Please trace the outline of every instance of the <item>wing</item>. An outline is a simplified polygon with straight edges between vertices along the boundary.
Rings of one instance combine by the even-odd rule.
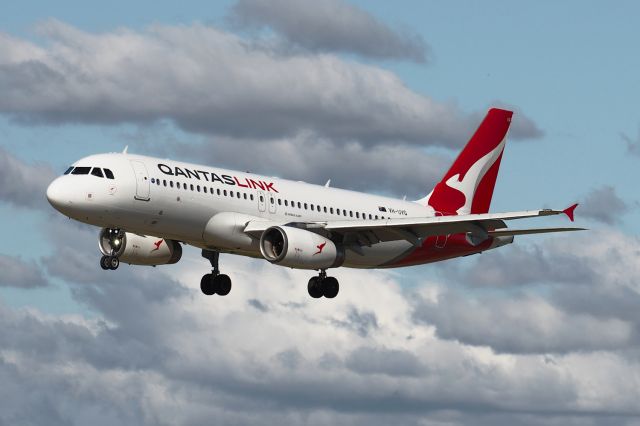
[[[519,230],[512,230],[507,228],[505,221],[563,214],[572,217],[575,205],[568,209],[562,210],[554,210],[548,209],[529,211],[429,217],[425,218],[404,218],[380,220],[363,220],[355,221],[345,220],[305,223],[298,223],[294,225],[311,230],[322,230],[342,235],[344,242],[364,246],[369,246],[378,242],[405,240],[416,246],[420,246],[427,237],[433,236],[464,233],[468,233],[473,241],[484,241],[490,236],[501,236],[554,232],[560,232],[584,230],[584,228],[539,228]],[[247,223],[244,232],[257,237],[274,223],[259,221]]]

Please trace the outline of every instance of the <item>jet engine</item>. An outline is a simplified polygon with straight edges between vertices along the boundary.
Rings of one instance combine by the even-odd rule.
[[[180,260],[182,253],[182,247],[177,241],[147,236],[143,236],[126,232],[118,232],[105,228],[101,230],[99,238],[99,249],[106,256],[116,255],[121,262],[138,265],[159,265],[176,263]]]
[[[331,240],[313,232],[289,226],[272,226],[264,231],[260,240],[260,249],[264,258],[270,262],[278,265],[301,269],[323,269],[342,266],[345,257],[344,248],[337,245]]]

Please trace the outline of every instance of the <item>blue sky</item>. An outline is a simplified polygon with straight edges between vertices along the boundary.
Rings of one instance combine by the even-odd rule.
[[[0,214],[5,242],[0,253],[13,269],[0,280],[0,320],[19,336],[29,319],[56,334],[72,348],[55,358],[14,367],[58,367],[64,360],[105,373],[90,355],[77,356],[67,327],[82,327],[86,354],[97,352],[108,335],[124,347],[123,358],[145,357],[141,347],[172,349],[198,367],[202,360],[173,346],[181,338],[164,322],[148,332],[159,340],[139,339],[137,325],[118,303],[158,319],[164,314],[201,332],[213,323],[209,340],[225,342],[220,361],[233,367],[227,375],[218,370],[204,386],[213,396],[234,389],[246,389],[230,405],[250,398],[251,412],[277,422],[320,424],[345,420],[357,424],[372,421],[361,408],[377,402],[362,387],[370,373],[350,367],[358,359],[402,389],[413,389],[406,379],[445,380],[445,402],[441,407],[432,392],[418,387],[436,408],[402,418],[407,424],[434,421],[471,424],[477,419],[469,406],[481,407],[480,423],[539,424],[554,422],[637,424],[639,411],[607,394],[639,389],[637,353],[640,324],[626,313],[638,308],[639,199],[637,189],[640,142],[640,57],[637,53],[639,3],[631,1],[447,2],[423,1],[330,1],[321,6],[310,1],[277,0],[264,9],[262,0],[216,2],[19,2],[6,6],[0,20],[0,84],[6,100],[0,100],[0,179]],[[220,312],[200,299],[195,283],[206,264],[193,249],[176,268],[128,268],[119,282],[111,277],[103,283],[98,267],[97,230],[71,224],[43,203],[45,182],[81,156],[129,147],[134,152],[189,161],[200,158],[213,165],[253,169],[254,157],[238,155],[233,147],[256,148],[256,171],[319,183],[330,177],[340,187],[416,198],[427,193],[486,109],[493,105],[513,105],[519,118],[539,131],[515,130],[505,152],[492,205],[493,211],[564,207],[579,200],[578,224],[592,229],[588,235],[525,238],[493,255],[386,272],[342,271],[341,281],[371,282],[371,288],[397,303],[385,303],[360,287],[347,290],[339,304],[297,312],[287,302],[304,304],[303,273],[285,272],[253,260],[231,259],[229,269],[248,283]],[[427,359],[436,365],[451,355],[463,365],[469,353],[471,364],[497,366],[503,388],[522,397],[500,403],[469,395],[445,379],[467,371],[423,366]],[[59,86],[9,73],[27,46],[42,49],[61,63],[82,69],[95,86]],[[230,119],[217,121],[182,110],[197,88],[179,79],[187,58],[212,73],[199,100],[227,96],[228,111],[216,104],[211,109]],[[220,333],[229,326],[240,336],[262,323],[275,344],[272,361],[280,367],[263,366],[267,378],[244,380],[241,373],[262,348]],[[123,36],[126,48],[141,40],[135,66],[160,70],[144,75],[127,70],[106,71],[95,65],[122,45],[99,45],[110,36]],[[78,398],[86,409],[67,413],[68,401],[55,398],[56,390],[17,373],[12,382],[16,389],[42,388],[61,418],[74,425],[90,417],[100,404]],[[327,89],[342,87],[354,102],[333,115],[314,100],[327,94],[306,78],[318,71]],[[328,395],[324,404],[291,397],[305,382],[324,396],[324,386],[350,389],[355,399],[341,406]],[[102,85],[131,92],[151,81],[159,96],[133,105],[101,92]],[[108,400],[103,409],[128,423],[154,423],[154,410],[115,408],[119,401]],[[180,358],[161,357],[150,371],[162,379],[147,385],[169,389],[176,375],[188,382],[194,377],[165,367]],[[345,14],[330,20],[335,37],[295,26],[297,18],[308,10],[323,26],[333,7]],[[323,379],[307,349],[333,348],[319,359],[328,365],[340,358],[349,374]],[[510,362],[543,379],[560,402],[536,401],[536,382],[509,372]],[[260,149],[283,145],[298,151],[306,167],[295,167],[282,158],[260,158]],[[130,305],[143,297],[157,280],[161,303],[148,307]],[[176,406],[191,415],[172,419],[179,423],[197,423],[206,406]],[[584,372],[604,367],[630,378],[620,384]],[[269,292],[246,271],[257,270],[287,290]],[[308,97],[308,104],[281,93],[282,78]],[[223,58],[212,67],[206,55],[198,56],[208,39]],[[267,135],[271,122],[290,115],[290,130]],[[515,325],[496,331],[482,324],[495,316]],[[264,71],[243,82],[240,75],[253,63],[264,64]],[[298,320],[313,342],[308,343],[286,324]],[[264,396],[259,384],[279,388],[284,400]],[[376,153],[392,148],[403,154],[385,164]],[[263,403],[284,406],[285,420],[271,410],[259,411]],[[144,382],[116,357],[114,369]],[[469,390],[492,385],[470,373]],[[449,115],[440,122],[424,105],[436,105]],[[120,388],[105,375],[98,380],[104,392]],[[409,393],[392,400],[405,408],[416,402]],[[246,57],[236,51],[236,39],[253,46]],[[588,395],[586,383],[597,383],[591,401],[566,395]],[[247,425],[252,420],[233,413],[225,420]],[[331,163],[331,157],[345,156],[352,167]],[[229,18],[242,5],[244,24]],[[382,37],[376,46],[357,29]],[[162,40],[170,40],[159,57],[152,53]],[[0,367],[14,364],[0,348]],[[419,342],[422,337],[438,348],[429,353]],[[412,110],[426,122],[414,128],[411,114]],[[310,367],[313,378],[298,374],[299,365]],[[27,195],[16,194],[10,187],[24,183]],[[414,60],[416,48],[427,56],[427,63]],[[547,356],[554,359],[562,373],[548,367]],[[515,313],[531,313],[531,325]],[[43,281],[36,286],[24,277],[36,276]],[[11,351],[30,351],[11,341]],[[562,219],[549,219],[548,225],[565,225]],[[561,373],[569,378],[564,386],[556,380]],[[341,121],[356,122],[354,133]],[[131,106],[130,118],[117,112]],[[73,108],[88,98],[86,110]],[[597,308],[587,295],[603,300]],[[349,25],[349,18],[370,26]],[[379,44],[390,42],[392,53]],[[15,419],[27,414],[18,408]],[[624,135],[637,147],[630,149]]]

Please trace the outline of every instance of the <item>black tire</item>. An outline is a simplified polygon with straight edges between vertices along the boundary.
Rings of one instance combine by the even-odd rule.
[[[114,256],[110,256],[108,259],[107,264],[109,269],[114,270],[116,270],[119,266],[120,261],[119,261],[118,257]]]
[[[214,278],[212,274],[206,274],[201,278],[200,288],[203,294],[208,295],[206,296],[214,295],[216,292],[216,287],[214,284]]]
[[[308,292],[311,297],[316,299],[322,297],[323,295],[323,291],[322,282],[319,277],[311,277],[313,278],[309,279],[308,286]]]
[[[339,284],[337,279],[333,277],[326,277],[322,282],[323,292],[324,297],[331,299],[336,297],[339,291]]]
[[[107,256],[105,256],[103,255],[100,260],[100,265],[103,270],[108,270],[109,268],[108,264],[107,263]]]
[[[231,279],[228,275],[222,274],[215,277],[214,280],[216,282],[217,294],[221,296],[226,296],[231,291],[232,285]]]

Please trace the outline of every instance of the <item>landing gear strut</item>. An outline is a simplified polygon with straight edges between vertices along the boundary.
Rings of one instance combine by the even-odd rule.
[[[211,295],[216,294],[223,296],[229,294],[232,286],[231,280],[228,275],[220,274],[219,267],[219,253],[220,252],[202,249],[202,256],[210,261],[212,268],[212,272],[204,275],[201,280],[200,287],[202,292],[206,295]]]
[[[323,296],[326,298],[335,298],[339,291],[339,284],[337,279],[333,277],[328,277],[326,274],[326,270],[320,270],[319,276],[311,278],[308,283],[308,291],[309,295],[313,298],[319,298]]]
[[[111,250],[109,255],[103,255],[100,260],[100,265],[103,270],[116,270],[119,266],[120,262],[117,254],[122,244],[122,232],[118,229],[112,229],[107,229],[108,241]]]

